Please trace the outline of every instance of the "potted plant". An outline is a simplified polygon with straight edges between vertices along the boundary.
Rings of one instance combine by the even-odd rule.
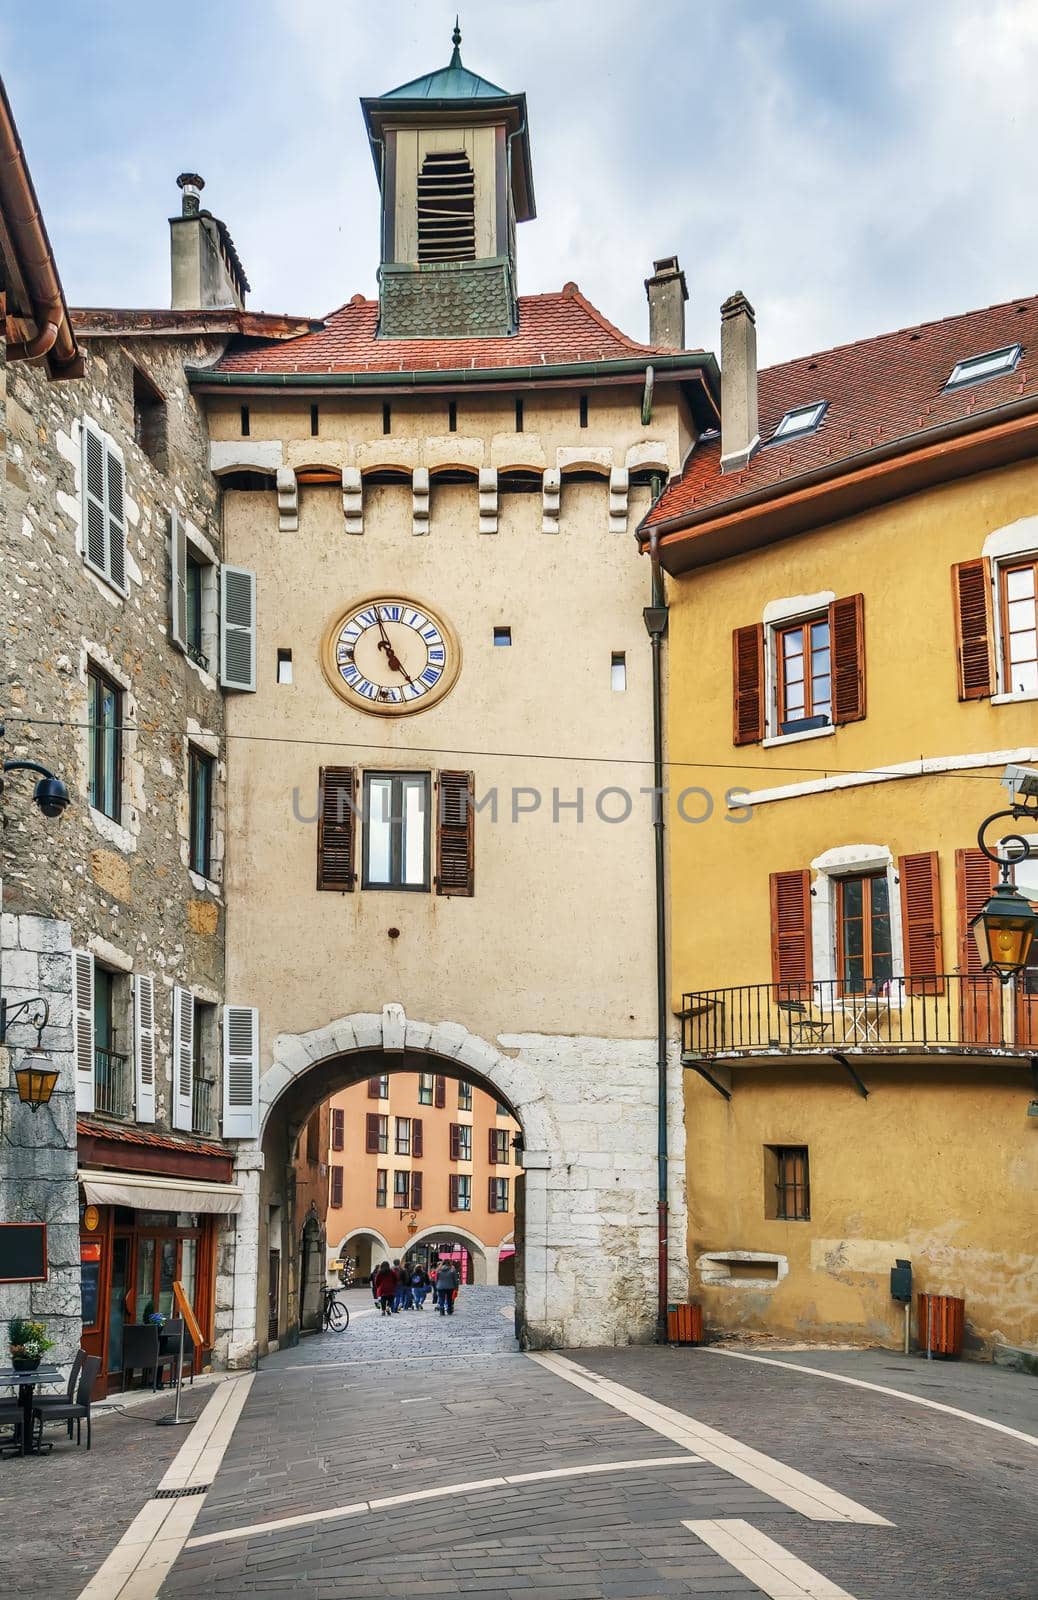
[[[8,1322],[8,1332],[13,1368],[19,1371],[33,1371],[38,1367],[43,1356],[53,1347],[54,1343],[46,1335],[46,1323],[15,1317]]]

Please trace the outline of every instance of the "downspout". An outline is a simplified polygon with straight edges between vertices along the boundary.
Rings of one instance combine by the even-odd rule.
[[[38,360],[50,353],[56,342],[65,314],[61,306],[47,308],[38,334],[32,340],[17,342],[8,342],[7,347],[7,358],[11,361],[25,360],[30,361]]]
[[[668,1240],[669,1218],[668,1185],[668,1022],[666,957],[667,941],[666,912],[662,649],[668,614],[655,532],[650,535],[651,604],[642,610],[652,652],[653,737],[653,773],[655,876],[657,1025],[657,1201],[658,1241],[656,1343],[667,1343],[667,1318],[669,1299]],[[661,480],[653,477],[653,499],[659,498]]]

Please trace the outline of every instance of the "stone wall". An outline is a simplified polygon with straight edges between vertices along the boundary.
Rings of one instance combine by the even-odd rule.
[[[0,1361],[7,1362],[7,1320],[19,1315],[44,1321],[56,1346],[47,1359],[63,1364],[70,1362],[80,1342],[80,1281],[75,1098],[71,1016],[71,941],[68,923],[27,915],[4,914],[0,931],[0,973],[4,996],[11,1008],[27,998],[44,997],[50,1004],[50,1018],[41,1043],[60,1076],[50,1102],[34,1113],[19,1100],[14,1074],[25,1054],[36,1046],[36,1032],[22,1016],[10,1025],[7,1047],[0,1047],[0,1220],[7,1222],[43,1222],[47,1224],[48,1279],[39,1283],[0,1283]]]

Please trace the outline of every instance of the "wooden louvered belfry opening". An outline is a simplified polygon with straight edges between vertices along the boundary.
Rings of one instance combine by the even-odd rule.
[[[431,152],[425,156],[418,179],[418,262],[470,261],[475,259],[475,182],[473,169],[464,151]]]

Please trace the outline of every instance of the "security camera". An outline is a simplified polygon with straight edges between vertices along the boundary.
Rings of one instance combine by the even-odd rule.
[[[1012,796],[1033,797],[1038,796],[1038,769],[1012,764],[1006,766],[1001,784]]]
[[[59,779],[51,777],[42,779],[36,784],[33,797],[34,801],[44,816],[51,819],[59,817],[70,803],[70,796],[64,783]]]

